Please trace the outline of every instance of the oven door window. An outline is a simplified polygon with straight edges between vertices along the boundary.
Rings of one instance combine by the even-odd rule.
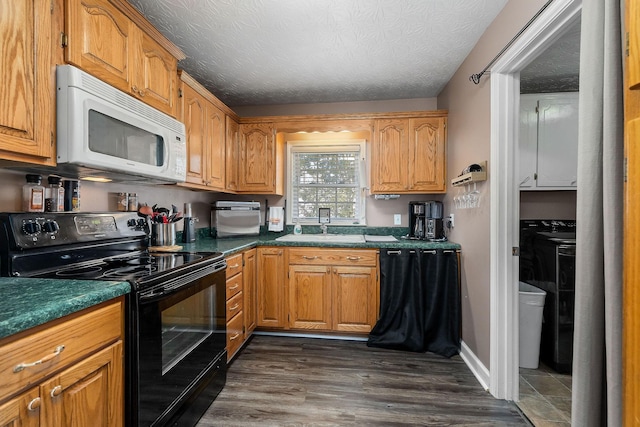
[[[216,288],[208,287],[185,299],[178,301],[167,300],[170,305],[161,310],[162,364],[162,376],[187,357],[196,348],[216,332],[215,305],[215,296]]]

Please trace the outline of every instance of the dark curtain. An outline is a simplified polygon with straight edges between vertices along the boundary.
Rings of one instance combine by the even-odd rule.
[[[460,296],[458,274],[458,258],[455,251],[431,250],[404,250],[381,249],[380,254],[381,289],[380,318],[370,333],[368,342],[369,346],[421,352],[429,351],[448,357],[458,353],[460,346]]]

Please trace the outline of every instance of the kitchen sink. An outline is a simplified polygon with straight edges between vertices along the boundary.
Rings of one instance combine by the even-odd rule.
[[[339,243],[365,243],[364,235],[354,234],[298,234],[300,235],[292,234],[287,234],[287,235],[276,238],[277,241],[292,242],[316,242]]]

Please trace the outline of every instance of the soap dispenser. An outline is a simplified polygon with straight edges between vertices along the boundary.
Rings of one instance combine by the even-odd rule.
[[[297,220],[296,220],[293,231],[295,235],[299,235],[302,234],[302,228],[300,224],[299,224]]]

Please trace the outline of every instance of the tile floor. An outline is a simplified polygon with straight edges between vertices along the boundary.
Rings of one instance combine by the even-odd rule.
[[[535,427],[549,427],[554,426],[571,427],[571,375],[559,374],[541,363],[538,369],[530,369],[520,368],[520,400],[517,405]]]

